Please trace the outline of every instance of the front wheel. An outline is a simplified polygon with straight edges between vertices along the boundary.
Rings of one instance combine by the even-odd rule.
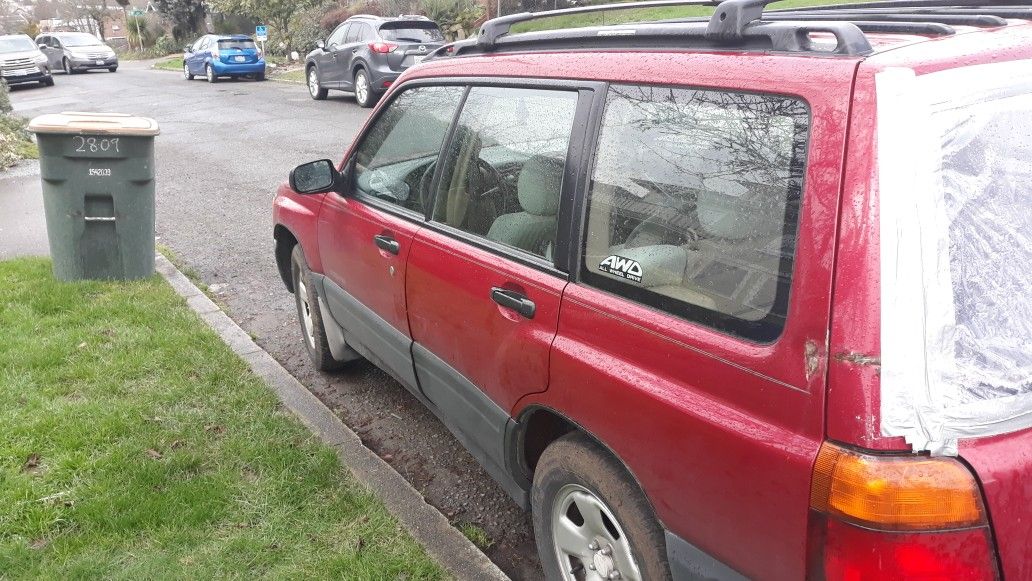
[[[41,80],[41,85],[46,86],[54,86],[54,80],[52,75],[48,75],[42,82]]]
[[[205,67],[206,78],[209,83],[214,83],[218,82],[218,77],[215,72],[211,64],[207,64]]]
[[[183,71],[183,75],[184,79],[189,81],[194,79],[194,75],[190,72],[189,65],[185,63],[184,62]]]
[[[74,73],[74,69],[73,69],[69,59],[65,58],[62,61],[62,67],[63,71],[66,75],[70,75]]]
[[[321,87],[318,71],[315,66],[311,66],[308,70],[307,77],[307,81],[308,89],[312,98],[315,100],[326,100],[329,90]]]
[[[291,255],[291,270],[293,279],[294,293],[302,335],[303,343],[310,358],[317,369],[321,371],[333,371],[341,368],[343,364],[334,358],[330,350],[318,301],[318,295],[311,279],[310,273],[300,244],[294,246]]]
[[[579,581],[615,579],[633,581],[670,579],[663,531],[642,492],[621,464],[598,443],[581,433],[574,433],[561,438],[546,448],[535,469],[531,498],[535,534],[539,554],[546,578],[567,581]]]
[[[116,66],[114,67],[110,67],[108,68],[109,72],[114,73],[116,72],[118,67]]]
[[[356,73],[354,79],[354,87],[357,104],[364,108],[372,107],[376,100],[371,85],[368,74],[364,69],[359,69]]]

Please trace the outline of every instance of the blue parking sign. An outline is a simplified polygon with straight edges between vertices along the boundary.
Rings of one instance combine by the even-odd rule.
[[[267,26],[263,25],[257,25],[255,34],[257,41],[267,41]]]

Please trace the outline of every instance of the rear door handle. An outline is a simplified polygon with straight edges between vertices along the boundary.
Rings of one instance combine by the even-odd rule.
[[[492,287],[491,292],[491,296],[492,300],[501,306],[514,310],[525,318],[530,319],[534,317],[536,311],[536,307],[535,303],[522,294],[514,291],[498,287]]]
[[[374,243],[381,249],[389,252],[394,255],[398,255],[400,251],[400,244],[388,235],[374,235],[373,238]]]

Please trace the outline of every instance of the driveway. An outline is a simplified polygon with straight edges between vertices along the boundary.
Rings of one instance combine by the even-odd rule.
[[[226,81],[213,85],[201,80],[185,81],[179,73],[151,70],[148,63],[123,62],[117,73],[97,72],[71,76],[55,75],[55,88],[15,88],[11,96],[17,114],[27,117],[59,111],[91,111],[132,113],[156,118],[163,132],[157,139],[157,233],[160,239],[196,271],[226,305],[231,316],[267,350],[363,438],[363,442],[407,478],[428,500],[456,524],[473,524],[483,529],[494,544],[485,552],[513,579],[540,579],[529,515],[520,510],[430,412],[383,372],[365,363],[329,376],[313,371],[301,344],[293,298],[284,288],[275,268],[270,207],[276,186],[297,163],[322,158],[339,159],[369,114],[342,93],[331,92],[329,101],[313,102],[303,86],[276,82]]]

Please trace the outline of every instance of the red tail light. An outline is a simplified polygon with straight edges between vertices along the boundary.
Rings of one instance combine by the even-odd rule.
[[[380,53],[384,54],[389,53],[395,50],[398,46],[397,44],[385,42],[377,42],[375,43],[371,43],[368,45],[371,50],[376,53]]]
[[[810,579],[831,581],[892,580],[993,580],[999,578],[991,535],[977,484],[967,467],[954,459],[862,454],[825,442],[815,463],[811,502],[810,537]]]

